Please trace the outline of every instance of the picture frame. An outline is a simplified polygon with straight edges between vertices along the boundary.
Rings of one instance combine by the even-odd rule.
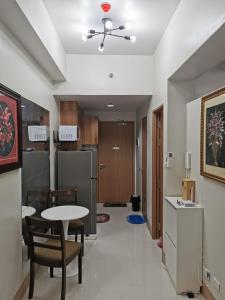
[[[215,180],[220,182],[225,183],[225,87],[202,98],[201,103],[201,130],[200,163],[200,173],[201,175]]]
[[[21,122],[21,96],[4,85],[0,84],[0,173],[4,173],[12,170],[17,169],[22,167],[22,145]]]

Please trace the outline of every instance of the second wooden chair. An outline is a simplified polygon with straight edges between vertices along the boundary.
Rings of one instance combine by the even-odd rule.
[[[52,202],[54,206],[65,205],[77,205],[77,193],[78,191],[75,187],[74,189],[56,190],[51,190],[49,194]],[[84,255],[84,234],[85,226],[83,222],[79,219],[77,220],[73,220],[69,222],[68,234],[71,235],[75,235],[75,242],[77,242],[78,233],[81,237],[81,242],[83,246],[82,249]]]

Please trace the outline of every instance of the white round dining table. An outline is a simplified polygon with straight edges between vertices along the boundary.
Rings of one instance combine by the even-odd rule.
[[[62,206],[58,206],[46,209],[47,210],[42,211],[41,215],[44,219],[53,221],[58,220],[62,221],[63,225],[64,232],[64,236],[67,241],[68,237],[68,231],[69,221],[74,220],[80,219],[88,215],[90,211],[86,208],[81,206],[69,205],[64,205]],[[77,275],[78,271],[77,258],[75,258],[67,267],[67,277],[71,277]],[[61,269],[56,269],[54,273],[56,277],[60,277],[62,276],[61,271]]]
[[[27,216],[31,216],[35,214],[36,210],[34,207],[28,206],[22,206],[22,219],[23,219]]]

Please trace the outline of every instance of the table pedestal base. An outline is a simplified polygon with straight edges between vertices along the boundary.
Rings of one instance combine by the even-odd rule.
[[[78,258],[76,257],[68,266],[67,264],[66,271],[66,277],[72,277],[78,275]],[[54,268],[54,277],[61,278],[62,276],[62,269],[60,268]]]

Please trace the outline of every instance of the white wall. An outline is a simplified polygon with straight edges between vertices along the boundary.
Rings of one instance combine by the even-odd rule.
[[[174,164],[173,168],[166,169],[167,178],[166,179],[165,188],[167,195],[175,196],[180,195],[181,191],[182,179],[185,175],[184,162],[184,157],[186,142],[186,103],[190,101],[194,98],[194,85],[193,81],[168,81],[167,119],[167,142],[166,146],[168,152],[172,152],[174,155]]]
[[[205,43],[208,39],[225,21],[225,2],[222,0],[217,0],[216,3],[210,0],[182,0],[178,6],[178,7],[158,46],[154,56],[156,63],[156,67],[158,71],[158,76],[165,76],[168,78],[192,56],[201,45]]]
[[[187,146],[186,150],[192,152],[192,164],[191,177],[196,180],[197,187],[196,192],[196,199],[204,208],[204,248],[203,263],[221,283],[221,293],[216,292],[211,282],[206,282],[214,294],[217,300],[225,299],[225,270],[222,262],[225,249],[225,240],[224,236],[225,222],[224,214],[225,208],[225,185],[204,177],[200,176],[200,126],[201,104],[201,99],[198,99],[187,104],[187,134],[186,138]],[[204,74],[195,80],[195,92],[197,97],[201,97],[215,90],[225,86],[225,64],[223,63]]]
[[[225,0],[214,1],[208,0],[182,0],[157,48],[154,57],[154,92],[148,114],[148,126],[149,130],[148,141],[148,175],[147,179],[148,185],[147,193],[148,205],[148,217],[151,218],[151,176],[152,168],[151,164],[152,156],[151,147],[152,111],[164,103],[164,158],[167,151],[173,151],[175,155],[175,166],[172,170],[164,168],[164,193],[169,195],[180,194],[181,190],[180,182],[184,174],[184,153],[186,141],[186,103],[196,98],[195,93],[200,96],[215,88],[218,88],[220,84],[224,85],[223,80],[224,76],[223,71],[214,69],[195,81],[183,82],[169,80],[178,69],[182,69],[185,62],[187,63],[190,57],[193,56],[204,42],[207,46],[207,41],[219,27],[224,24]],[[199,124],[196,115],[199,111],[199,107],[193,105],[189,110],[188,118],[188,131],[192,134],[187,139],[191,151],[195,153],[193,156],[193,164],[195,167],[192,174],[197,180],[197,198],[203,205],[205,209],[205,230],[204,253],[204,263],[215,275],[220,282],[222,290],[220,294],[216,294],[216,299],[220,300],[225,299],[224,289],[225,279],[225,274],[223,260],[223,256],[225,249],[224,233],[225,225],[223,214],[224,208],[224,186],[206,179],[199,178]],[[212,287],[212,284],[209,284],[210,289],[215,292]],[[193,67],[198,68],[197,64]],[[213,51],[211,54],[213,60]]]
[[[168,100],[171,104],[174,100],[170,96],[168,92],[168,80],[175,71],[181,67],[200,47],[224,22],[225,1],[219,0],[215,3],[209,0],[191,0],[187,1],[183,0],[179,5],[162,39],[161,40],[154,56],[154,86],[155,92],[151,104],[151,111],[164,102],[165,122],[165,141],[165,149],[164,154],[169,151],[168,147],[171,147],[171,143],[167,139],[169,133],[172,138],[172,134],[167,131],[173,131],[173,122],[168,125]],[[170,193],[177,193],[176,176],[174,182],[171,177],[168,170],[165,170],[165,184],[167,181],[166,177],[170,179],[169,185]],[[174,139],[182,138],[183,134],[183,131],[176,131]],[[174,110],[173,112],[175,117],[177,115],[178,111]],[[170,120],[174,120],[172,114],[170,114]],[[178,163],[178,168],[181,167]],[[151,153],[149,155],[151,158]]]
[[[118,121],[122,120],[127,121],[136,121],[136,113],[131,111],[132,112],[125,112],[127,111],[122,112],[118,112],[100,111],[88,111],[84,113],[87,115],[97,116],[100,121]]]
[[[180,138],[183,141],[185,122],[182,122],[182,130],[179,130],[179,125],[172,122],[178,117],[179,111],[175,106],[171,107],[168,113],[168,106],[179,100],[179,96],[175,99],[171,98],[180,93],[176,90],[179,85],[173,89],[168,80],[200,47],[224,22],[225,0],[217,0],[216,3],[210,0],[182,0],[179,5],[168,26],[158,46],[154,55],[154,73],[153,80],[154,92],[148,114],[148,126],[149,130],[148,141],[148,175],[147,180],[148,184],[147,193],[148,206],[149,208],[148,215],[151,223],[151,178],[152,168],[151,164],[152,156],[151,146],[152,132],[152,111],[163,104],[164,106],[164,157],[166,156],[166,152],[169,151],[174,140],[179,143]],[[181,179],[183,172],[183,163],[181,157],[181,151],[179,147],[173,149],[174,153],[178,158],[176,169],[172,170],[164,169],[164,194],[178,194],[178,186],[177,179]],[[191,99],[184,90],[182,97],[184,102],[182,106]],[[182,114],[185,121],[185,109],[182,108]],[[175,175],[178,170],[179,176]]]
[[[136,192],[138,195],[142,195],[142,119],[147,116],[150,102],[152,100],[149,100],[149,102],[143,105],[137,110],[136,115],[136,137],[139,138],[139,146],[136,145]],[[147,137],[149,134],[149,129],[147,126]],[[148,165],[149,161],[148,163],[147,161],[147,167]]]
[[[215,296],[217,300],[225,299],[225,274],[224,263],[225,239],[224,235],[225,225],[224,210],[225,212],[225,185],[204,177],[200,176],[200,122],[201,98],[187,104],[187,151],[190,151],[192,155],[192,163],[191,178],[195,179],[197,184],[196,193],[196,201],[200,203],[204,208],[204,242],[203,263],[211,272],[218,280],[221,284],[221,293],[217,293],[211,282],[206,282]]]
[[[95,55],[67,55],[67,80],[66,82],[55,85],[54,94],[57,95],[152,95],[153,91],[153,85],[152,81],[153,77],[152,70],[153,72],[153,60],[151,56],[139,56],[101,55],[103,56]],[[109,78],[109,73],[114,73],[114,78]]]
[[[66,71],[66,56],[65,51],[54,26],[51,20],[46,7],[42,0],[31,1],[27,0],[16,0],[20,8],[23,12],[30,24],[32,26],[40,40],[43,44],[46,49],[49,53],[51,57],[62,74],[65,75]]]
[[[223,62],[210,70],[206,73],[203,74],[195,80],[195,87],[194,85],[196,99],[216,90],[220,88],[225,86],[225,62]],[[224,57],[225,59],[225,55],[224,53]]]
[[[24,276],[22,266],[22,253],[21,230],[21,174],[20,170],[16,170],[0,175],[0,189],[1,193],[0,202],[0,247],[1,251],[0,260],[1,269],[0,276],[0,300],[12,299]],[[0,82],[19,93],[26,98],[33,101],[42,106],[50,111],[50,128],[51,132],[56,125],[58,120],[57,111],[57,106],[54,99],[51,95],[53,86],[46,78],[35,64],[6,30],[0,22]],[[51,158],[53,158],[53,146],[51,142]],[[53,169],[51,169],[52,184],[53,182]]]

